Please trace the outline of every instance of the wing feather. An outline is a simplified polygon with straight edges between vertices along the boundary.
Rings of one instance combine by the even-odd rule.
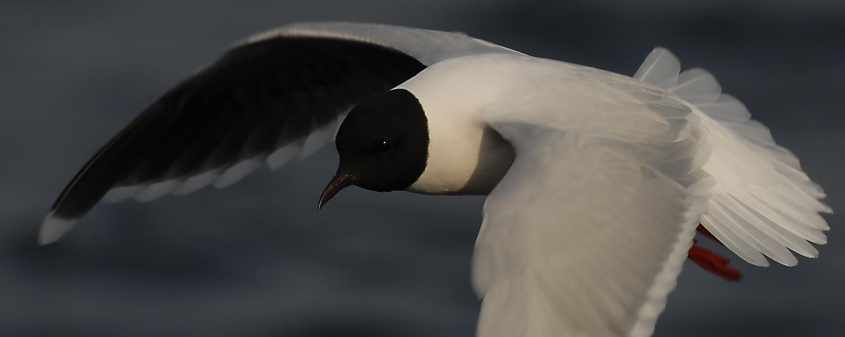
[[[642,110],[648,105],[630,104],[631,114],[619,114],[618,130],[604,133],[570,123],[565,130],[553,126],[562,113],[535,113],[531,119],[510,110],[502,115],[490,114],[491,126],[516,148],[516,158],[507,174],[488,197],[484,207],[484,221],[477,240],[473,276],[476,290],[484,298],[478,331],[480,337],[517,336],[649,336],[681,269],[701,215],[705,211],[710,190],[715,185],[701,169],[702,161],[690,153],[706,151],[697,128],[687,125],[696,122],[689,109],[683,119],[675,109]],[[645,136],[620,129],[651,124],[654,132]],[[595,115],[592,111],[579,111],[586,115]]]
[[[110,201],[134,200],[149,201],[170,193],[185,195],[209,185],[224,187],[237,182],[265,162],[272,168],[277,168],[289,160],[309,155],[330,142],[347,110],[364,97],[387,90],[408,79],[430,64],[446,58],[486,52],[513,52],[505,48],[460,34],[384,25],[326,22],[288,25],[254,37],[228,51],[218,60],[168,91],[146,109],[87,162],[56,200],[42,226],[41,243],[52,242],[104,197]],[[52,224],[62,224],[56,230],[49,228]]]
[[[647,83],[651,83],[663,88],[666,88],[672,85],[677,81],[680,70],[680,63],[672,53],[663,48],[655,48],[646,58],[634,75],[634,78]]]
[[[831,213],[832,209],[819,200],[826,196],[821,187],[814,183],[802,169],[798,158],[791,152],[775,142],[769,129],[758,121],[753,120],[745,105],[735,98],[722,93],[721,87],[713,75],[702,69],[685,70],[676,77],[670,73],[680,71],[680,63],[674,55],[662,48],[656,48],[646,59],[641,69],[662,69],[660,78],[634,75],[643,82],[662,87],[691,106],[701,121],[698,125],[707,136],[706,141],[711,149],[703,169],[715,178],[714,195],[709,204],[709,209],[701,223],[732,251],[751,264],[765,267],[769,264],[760,253],[784,265],[792,266],[798,263],[790,250],[807,257],[818,257],[818,250],[809,243],[824,244],[828,241],[824,232],[831,228],[819,213]],[[659,80],[676,78],[675,83]]]

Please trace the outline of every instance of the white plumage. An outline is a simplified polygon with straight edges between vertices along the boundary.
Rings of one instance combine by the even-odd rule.
[[[478,293],[484,300],[478,336],[649,336],[680,271],[699,222],[742,259],[759,266],[768,265],[764,255],[787,266],[798,262],[788,249],[813,258],[818,253],[811,243],[824,244],[825,221],[816,212],[830,210],[816,199],[824,196],[799,168],[796,158],[774,143],[761,125],[747,119],[747,109],[733,97],[721,95],[721,88],[712,75],[698,68],[679,73],[679,62],[668,50],[657,48],[633,78],[586,67],[513,54],[492,54],[462,57],[438,63],[401,86],[419,97],[429,119],[431,138],[429,163],[414,190],[438,193],[461,191],[479,164],[477,157],[483,127],[493,128],[515,148],[516,158],[504,179],[496,185],[485,203],[485,219],[477,241],[473,275]]]
[[[752,119],[744,104],[724,93],[713,75],[699,68],[681,72],[681,63],[668,49],[655,48],[632,78],[580,65],[533,57],[461,34],[392,26],[345,23],[308,23],[290,25],[246,39],[245,45],[276,37],[318,37],[364,42],[401,51],[429,67],[397,87],[413,93],[426,114],[429,138],[426,168],[408,190],[436,194],[490,192],[484,207],[484,219],[476,244],[472,282],[483,301],[478,337],[613,336],[649,337],[673,287],[699,223],[742,259],[757,266],[768,266],[768,258],[790,267],[798,262],[792,251],[809,258],[819,255],[813,244],[826,244],[827,222],[818,214],[833,211],[819,200],[825,197],[822,189],[807,177],[794,154],[776,144],[766,127]],[[307,156],[332,140],[345,113],[335,121],[273,151],[185,178],[114,188],[104,198],[112,202],[133,198],[145,202],[169,193],[188,194],[210,184],[223,188],[236,182],[265,163],[274,169],[293,159]],[[63,220],[50,213],[42,226],[41,242],[54,242],[71,227],[74,219]]]
[[[782,264],[791,266],[797,264],[797,260],[788,250],[794,251],[806,257],[817,257],[818,251],[809,243],[826,244],[825,230],[830,229],[818,212],[832,212],[831,208],[817,200],[824,197],[823,191],[802,172],[798,159],[789,151],[775,143],[766,127],[750,119],[750,114],[743,104],[731,96],[722,94],[720,86],[712,75],[702,69],[692,69],[676,75],[678,60],[665,49],[657,48],[649,57],[637,73],[636,78],[664,87],[670,92],[695,105],[710,149],[710,156],[702,168],[716,180],[708,206],[708,212],[702,216],[702,224],[735,253],[748,262],[760,266],[768,265],[764,255]]]
[[[215,188],[225,188],[239,181],[246,176],[258,169],[264,162],[264,158],[259,156],[238,162],[225,170],[220,176],[215,179],[214,184]]]

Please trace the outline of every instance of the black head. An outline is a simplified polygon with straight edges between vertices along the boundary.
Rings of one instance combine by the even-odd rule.
[[[336,175],[323,192],[318,206],[320,207],[346,186],[355,185],[368,189],[381,192],[406,189],[416,181],[425,169],[428,152],[429,137],[426,117],[422,107],[414,95],[403,89],[396,89],[369,98],[351,110],[339,129],[335,142],[339,156],[339,166]]]

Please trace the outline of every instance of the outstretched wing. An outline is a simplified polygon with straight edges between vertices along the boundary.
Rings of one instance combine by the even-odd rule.
[[[220,187],[229,186],[265,163],[274,168],[292,158],[305,156],[329,142],[348,109],[364,97],[387,90],[415,75],[429,64],[446,58],[485,52],[511,52],[504,48],[460,34],[382,25],[329,22],[294,24],[254,36],[227,52],[217,61],[166,92],[95,154],[76,175],[57,199],[41,228],[40,243],[55,242],[81,217],[103,198],[116,201],[132,198],[141,201],[148,201],[169,193],[186,194],[211,184]]]
[[[660,87],[693,105],[700,119],[712,152],[703,168],[717,182],[706,213],[701,218],[702,225],[730,250],[749,263],[759,266],[769,266],[766,257],[787,266],[795,266],[799,261],[790,251],[812,259],[820,253],[811,243],[821,245],[828,241],[825,232],[831,228],[819,213],[833,213],[832,209],[821,201],[825,196],[823,189],[809,178],[801,166],[799,159],[789,150],[776,143],[766,126],[752,119],[744,104],[732,96],[723,93],[716,78],[705,70],[693,68],[681,72],[680,61],[667,49],[657,48],[651,52],[635,75],[635,79]]]
[[[818,212],[831,212],[820,200],[824,192],[803,173],[796,157],[775,143],[765,127],[749,119],[746,109],[734,98],[720,94],[720,87],[710,74],[697,69],[679,73],[680,62],[666,50],[658,49],[649,56],[634,79],[580,66],[542,66],[549,78],[534,79],[511,90],[523,90],[485,107],[485,121],[515,147],[516,157],[507,174],[488,197],[484,209],[484,221],[477,240],[473,274],[476,290],[484,298],[479,325],[479,337],[520,336],[650,336],[678,275],[699,222],[741,258],[758,265],[768,264],[763,254],[787,266],[798,262],[789,250],[814,258],[818,252],[809,242],[823,244],[828,225]]]
[[[483,300],[478,330],[479,337],[584,336],[649,336],[681,269],[709,192],[709,178],[700,168],[702,161],[696,158],[703,148],[689,108],[653,90],[652,104],[607,95],[601,100],[577,101],[577,95],[594,93],[601,89],[572,87],[573,94],[562,99],[573,113],[547,110],[552,103],[525,114],[509,112],[488,118],[490,125],[515,147],[516,158],[506,175],[487,198],[484,207],[484,219],[476,244],[473,275],[475,288]]]

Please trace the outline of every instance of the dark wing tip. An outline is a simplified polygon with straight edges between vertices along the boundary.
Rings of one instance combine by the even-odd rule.
[[[144,111],[88,161],[61,193],[41,227],[38,242],[46,245],[59,239],[113,188],[160,183],[169,188],[169,179],[186,179],[204,171],[232,169],[215,183],[219,188],[233,183],[244,173],[257,167],[260,161],[250,161],[238,167],[236,163],[251,158],[263,158],[284,145],[303,142],[303,154],[316,147],[308,144],[309,135],[332,123],[361,98],[390,89],[425,68],[422,63],[400,51],[366,42],[333,38],[300,36],[296,37],[278,37],[240,46],[229,51],[213,64],[185,80],[162,96]],[[139,199],[144,200],[160,195],[153,193]]]

